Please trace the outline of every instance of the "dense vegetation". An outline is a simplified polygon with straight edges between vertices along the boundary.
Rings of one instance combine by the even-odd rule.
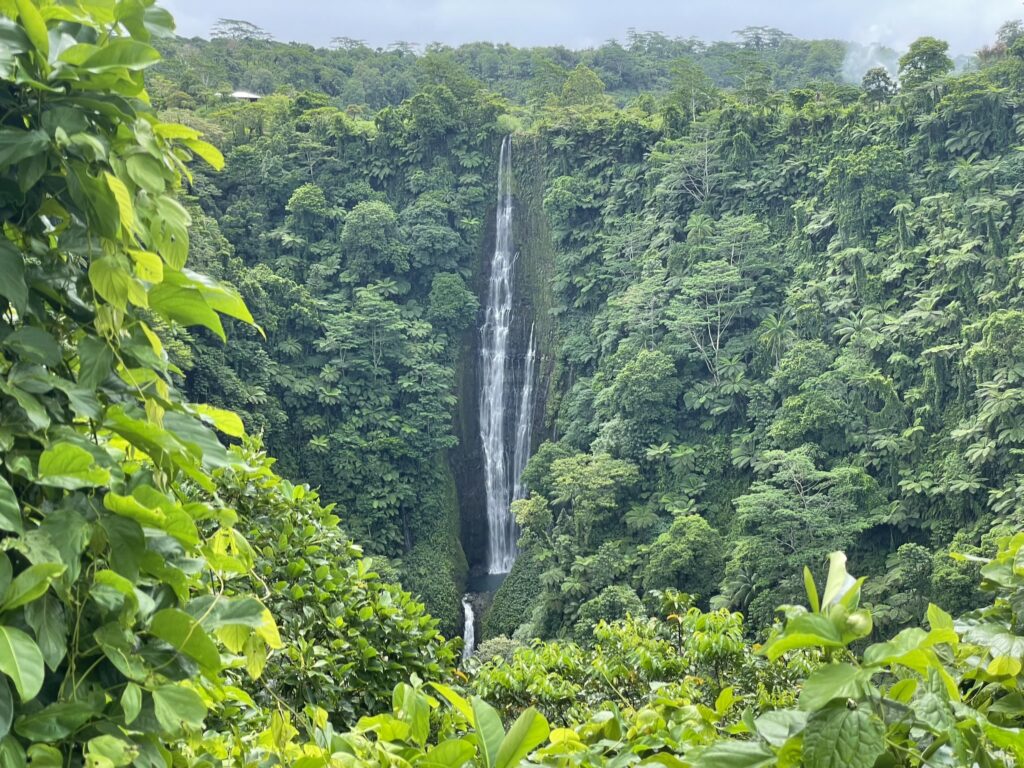
[[[859,86],[839,82],[846,46],[748,28],[739,43],[706,45],[648,34],[586,52],[479,46],[374,52],[349,40],[330,52],[275,43],[242,22],[224,22],[215,42],[174,40],[172,19],[148,0],[66,3],[0,2],[0,206],[0,528],[0,764],[14,768],[442,766],[1006,766],[1024,763],[1021,399],[1020,199],[1024,28],[1007,23],[970,72],[955,75],[944,42],[922,37],[898,61],[898,80],[873,68]],[[456,672],[459,597],[468,565],[461,538],[458,436],[467,410],[498,143],[514,133],[522,285],[539,331],[545,388],[544,439],[523,476],[530,495],[513,506],[522,530],[520,557],[483,621],[489,640]],[[255,104],[215,95],[240,86],[266,92]]]
[[[803,41],[772,27],[747,27],[737,33],[738,41],[707,43],[694,38],[670,38],[659,33],[630,30],[622,43],[613,40],[591,50],[577,51],[562,47],[524,48],[480,42],[454,48],[432,43],[421,57],[412,43],[398,42],[385,49],[372,49],[359,40],[339,36],[328,49],[275,42],[267,32],[245,21],[225,20],[212,30],[212,39],[177,39],[163,44],[167,59],[160,69],[170,82],[160,86],[175,90],[170,100],[178,106],[201,104],[218,94],[228,94],[240,89],[265,95],[280,90],[316,91],[327,95],[335,104],[364,115],[414,97],[437,73],[455,67],[512,102],[536,104],[563,99],[599,79],[619,103],[643,94],[663,95],[697,74],[718,86],[734,87],[754,79],[776,88],[788,89],[815,80],[836,82],[842,79],[846,55],[895,64],[897,53],[888,49],[866,49],[836,40]]]

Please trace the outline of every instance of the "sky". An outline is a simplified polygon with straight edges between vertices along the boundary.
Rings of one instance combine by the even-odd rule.
[[[161,0],[177,19],[179,34],[204,37],[219,17],[243,19],[265,28],[278,40],[325,44],[336,36],[359,39],[376,48],[396,41],[457,44],[478,41],[509,43],[522,46],[559,44],[578,49],[598,45],[611,38],[624,39],[628,29],[661,32],[671,37],[696,37],[706,40],[729,40],[736,29],[754,25],[773,26],[803,38],[836,38],[868,44],[876,42],[902,50],[918,36],[931,35],[949,41],[953,55],[967,54],[992,41],[1001,22],[1024,17],[1022,0],[504,0],[287,0]]]

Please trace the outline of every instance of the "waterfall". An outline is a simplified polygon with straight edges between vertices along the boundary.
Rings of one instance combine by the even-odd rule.
[[[522,486],[521,477],[530,456],[533,413],[534,371],[536,348],[534,337],[534,325],[531,324],[529,340],[523,368],[523,379],[517,417],[514,453],[513,458],[513,490],[512,501],[525,497],[525,490]]]
[[[464,614],[464,629],[463,636],[464,644],[462,652],[462,658],[463,662],[467,661],[472,655],[475,648],[475,617],[470,595],[467,594],[463,596],[462,603]]]
[[[505,431],[506,415],[506,381],[509,333],[512,316],[512,273],[514,258],[512,250],[512,195],[511,136],[503,140],[500,156],[496,221],[496,242],[491,264],[485,322],[481,330],[481,361],[482,383],[480,395],[480,433],[483,450],[487,516],[489,537],[488,573],[508,573],[516,557],[515,524],[509,509],[511,499]]]

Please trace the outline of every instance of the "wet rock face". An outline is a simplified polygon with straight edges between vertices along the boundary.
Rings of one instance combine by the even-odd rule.
[[[509,384],[514,393],[510,407],[506,408],[503,429],[511,444],[522,426],[517,418],[518,404],[523,388],[527,356],[533,330],[535,346],[531,435],[529,451],[552,434],[544,416],[549,392],[553,384],[554,357],[550,351],[554,336],[554,326],[551,276],[554,254],[549,226],[541,203],[545,181],[541,148],[516,140],[515,151],[511,247],[517,255],[512,277],[511,323],[508,329],[507,351]],[[492,262],[498,240],[497,200],[484,219],[485,228],[479,250],[476,271],[470,282],[480,304],[477,321],[463,336],[457,379],[457,413],[454,427],[459,443],[448,455],[457,490],[462,546],[472,570],[487,566],[489,543],[484,460],[481,439],[479,398],[483,386],[481,364],[481,327],[485,324]],[[509,462],[514,459],[515,445],[507,444]]]
[[[462,658],[464,662],[470,658],[483,638],[482,633],[482,618],[493,600],[494,592],[474,592],[464,594],[462,599],[463,609],[463,616],[462,637],[464,642]],[[467,625],[469,621],[473,622],[472,626]]]

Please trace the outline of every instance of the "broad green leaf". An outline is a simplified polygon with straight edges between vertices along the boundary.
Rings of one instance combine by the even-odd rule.
[[[217,171],[222,170],[224,166],[224,158],[220,151],[210,143],[196,139],[187,139],[183,142],[194,154],[201,158]]]
[[[86,761],[87,768],[122,768],[131,764],[133,760],[138,754],[138,748],[131,742],[108,734],[104,734],[93,738],[88,741],[86,747]]]
[[[3,598],[3,603],[0,607],[0,611],[9,611],[33,601],[45,594],[53,580],[62,575],[67,570],[64,565],[57,563],[38,563],[30,566],[19,574],[13,581]]]
[[[0,295],[8,300],[18,313],[24,313],[28,299],[28,288],[25,278],[23,257],[8,240],[0,237],[0,275],[4,275],[4,279],[0,281]],[[0,138],[4,133],[0,131]]]
[[[175,286],[165,281],[153,287],[149,293],[149,307],[164,317],[185,326],[203,326],[214,332],[223,341],[227,339],[219,315],[213,310],[199,291],[194,288]]]
[[[30,0],[15,0],[19,17],[27,35],[32,44],[38,51],[43,61],[46,61],[49,55],[49,39],[46,24],[36,5]]]
[[[212,406],[200,404],[195,406],[196,410],[203,416],[209,419],[218,430],[232,437],[241,438],[245,436],[245,427],[240,417],[234,412]]]
[[[14,710],[15,706],[13,696],[6,678],[0,677],[0,738],[5,737],[10,731],[14,716]]]
[[[151,233],[155,247],[172,270],[182,270],[187,259],[189,238],[188,229],[191,223],[191,218],[188,213],[174,197],[165,193],[156,198],[156,219],[151,222]]]
[[[547,721],[541,714],[531,707],[521,714],[509,730],[502,742],[496,758],[495,768],[516,768],[525,757],[544,742],[547,738],[550,730]]]
[[[28,326],[23,326],[7,336],[2,345],[18,354],[22,359],[51,367],[55,367],[60,364],[62,358],[60,346],[51,334],[39,328]]]
[[[0,530],[10,531],[20,534],[24,532],[24,525],[18,501],[13,489],[4,478],[0,475]]]
[[[10,678],[23,702],[31,701],[38,694],[43,682],[44,674],[44,659],[37,645],[27,634],[16,628],[7,626],[0,626],[0,670]]]
[[[121,673],[131,680],[142,682],[151,674],[151,669],[139,655],[135,646],[136,636],[114,622],[110,622],[97,630],[93,635],[104,654]]]
[[[220,656],[216,646],[202,627],[189,614],[177,609],[163,609],[154,615],[150,625],[150,633],[166,642],[193,659],[208,671],[218,671],[221,667]]]
[[[497,768],[496,763],[500,748],[505,736],[505,732],[499,714],[494,708],[478,697],[474,696],[470,699],[474,717],[474,728],[481,747],[480,751],[484,761],[485,768]]]
[[[996,656],[988,665],[986,669],[987,674],[998,677],[1016,677],[1020,672],[1022,667],[1021,662],[1017,659],[1005,656]]]
[[[122,694],[120,701],[124,715],[125,725],[130,725],[138,716],[141,710],[142,702],[142,690],[135,682],[129,682],[126,686]]]
[[[198,290],[211,308],[220,313],[254,326],[255,321],[241,296],[234,287],[188,269],[184,269],[180,272],[170,273],[169,280],[175,284],[186,287],[192,287]]]
[[[25,619],[34,633],[47,667],[52,671],[56,671],[66,655],[68,640],[68,631],[63,604],[51,593],[30,603],[25,608]]]
[[[394,742],[405,741],[409,738],[410,728],[408,723],[395,717],[391,714],[385,713],[374,716],[360,718],[357,724],[357,729],[361,731],[372,731],[380,742]]]
[[[39,482],[44,485],[71,490],[88,487],[104,486],[110,479],[109,472],[104,468],[96,465],[94,457],[86,450],[70,443],[61,442],[46,450],[40,455],[38,471]]]
[[[206,708],[198,694],[192,690],[179,685],[172,685],[157,687],[152,693],[156,718],[167,733],[179,733],[183,727],[196,728],[201,728],[206,714]]]
[[[256,680],[260,678],[266,665],[267,657],[267,644],[255,633],[250,631],[249,635],[246,639],[242,649],[245,660],[246,671],[250,675],[251,679]]]
[[[60,702],[52,704],[27,716],[19,717],[15,724],[14,730],[26,739],[39,742],[56,742],[66,738],[81,728],[83,724],[94,718],[98,714],[94,701]]]
[[[803,755],[805,768],[872,768],[885,749],[885,731],[882,723],[864,709],[848,707],[843,701],[812,714],[804,731],[803,742]]]
[[[930,603],[927,610],[927,619],[932,630],[954,630],[954,623],[952,617],[945,611],[939,607]]]
[[[256,598],[247,596],[230,598],[222,596],[202,595],[190,601],[186,608],[187,613],[200,622],[205,629],[211,630],[227,626],[243,626],[250,629],[258,629],[263,625],[266,606]]]
[[[121,225],[130,232],[134,232],[137,228],[131,194],[122,180],[107,171],[104,175],[108,187],[113,195],[117,205],[120,218]]]
[[[805,589],[809,602],[812,613],[820,613],[821,607],[819,598],[813,575],[808,567],[804,566],[803,574]]]
[[[1019,636],[998,622],[975,623],[966,624],[961,633],[963,641],[967,643],[981,646],[987,649],[993,657],[1003,655],[1018,658],[1024,658],[1024,637]]]
[[[720,741],[701,752],[693,764],[694,768],[768,768],[775,765],[775,755],[766,747],[759,743],[734,741]]]
[[[37,154],[44,152],[50,147],[50,139],[45,132],[38,130],[29,131],[13,128],[2,128],[0,132],[0,168],[4,168]]]
[[[139,595],[132,581],[110,569],[104,569],[95,573],[93,579],[94,583],[90,593],[94,600],[102,604],[109,610],[119,610],[126,604],[130,608],[129,617],[134,616],[139,610]],[[111,590],[119,596],[114,600],[107,599],[107,590]]]
[[[424,755],[419,756],[414,759],[413,764],[417,768],[452,768],[452,766],[462,766],[472,759],[477,751],[473,744],[466,739],[460,738],[453,738],[443,741],[431,749]]]
[[[469,722],[471,726],[475,723],[475,718],[473,709],[469,702],[458,694],[448,686],[438,683],[431,682],[430,685],[445,699]]]
[[[870,686],[870,673],[851,664],[842,663],[823,666],[815,670],[804,683],[799,702],[801,710],[810,711],[821,709],[832,700],[837,698],[856,699],[864,695]]]
[[[27,764],[25,751],[20,742],[13,734],[9,734],[0,741],[0,764],[7,768],[26,768]],[[61,767],[58,762],[58,768],[63,768]]]
[[[0,551],[0,596],[6,593],[13,579],[13,568],[9,558],[6,553]]]
[[[277,624],[269,609],[264,609],[262,622],[256,630],[257,633],[270,649],[279,649],[283,647],[283,642],[280,636]]]
[[[77,379],[81,386],[91,389],[97,389],[108,377],[112,371],[114,358],[113,352],[107,343],[100,339],[86,336],[79,342],[78,349],[79,366]]]
[[[91,284],[99,296],[114,307],[124,311],[129,303],[142,307],[149,306],[149,296],[124,263],[112,256],[105,256],[94,260],[90,264],[88,272]]]
[[[160,162],[150,155],[142,153],[138,153],[129,156],[126,161],[126,169],[129,176],[137,185],[151,193],[157,194],[165,190],[166,182],[164,175],[164,169]]]
[[[777,748],[782,746],[794,735],[803,730],[807,721],[807,713],[796,710],[770,710],[757,717],[753,723],[754,729],[758,735],[771,745]]]
[[[119,69],[136,70],[144,69],[160,61],[160,55],[158,51],[149,45],[133,40],[125,38],[118,38],[108,42],[92,55],[87,58],[82,64],[85,69],[98,73]]]
[[[167,521],[167,517],[161,509],[151,507],[147,504],[143,503],[135,496],[124,496],[108,491],[104,496],[103,501],[104,507],[114,513],[137,522],[142,526],[161,529],[165,528]]]
[[[165,139],[177,139],[181,140],[192,139],[197,139],[201,136],[200,132],[187,126],[176,123],[157,123],[153,127],[155,133],[159,136]]]
[[[414,743],[420,746],[424,746],[430,732],[430,713],[429,704],[426,696],[407,684],[401,683],[394,688],[393,695],[393,709],[399,718],[408,724],[410,729],[410,737]]]
[[[783,632],[764,647],[761,652],[773,661],[787,651],[802,648],[834,648],[843,647],[844,643],[838,630],[826,615],[805,613],[790,619],[786,624]]]

